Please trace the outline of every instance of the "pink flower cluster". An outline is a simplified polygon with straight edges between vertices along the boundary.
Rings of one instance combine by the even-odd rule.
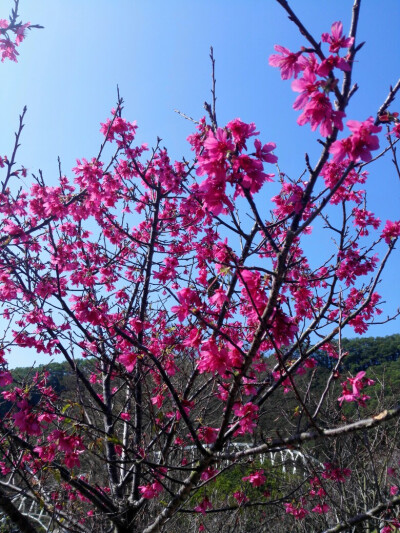
[[[140,493],[143,498],[146,499],[152,499],[156,497],[162,492],[163,488],[162,484],[160,482],[156,481],[155,482],[145,485],[139,486]]]
[[[252,196],[259,191],[265,182],[272,181],[273,174],[265,174],[264,169],[264,163],[277,163],[277,157],[271,153],[276,146],[272,143],[262,144],[257,138],[254,142],[255,151],[250,154],[242,153],[246,149],[249,138],[258,134],[253,123],[247,124],[238,119],[234,119],[226,125],[225,129],[219,128],[214,132],[202,121],[198,127],[199,133],[188,138],[192,148],[196,152],[198,165],[196,172],[198,176],[208,176],[198,187],[193,189],[193,194],[200,198],[205,208],[211,213],[216,215],[233,209],[233,205],[227,193],[227,184],[231,184],[234,189],[233,199],[248,194]]]
[[[205,515],[208,509],[212,509],[213,506],[212,505],[208,497],[207,496],[203,498],[203,499],[194,509],[197,513],[201,513],[201,514]]]
[[[177,313],[178,320],[182,322],[189,316],[197,311],[201,307],[201,303],[199,298],[196,292],[189,288],[182,288],[177,294],[179,305],[171,307],[171,310],[173,313]]]
[[[62,452],[64,459],[64,463],[68,468],[79,467],[80,463],[79,456],[84,450],[83,440],[80,436],[73,434],[69,435],[65,431],[55,430],[48,435],[47,439],[49,443],[48,445],[35,446],[34,450],[44,462],[50,462],[54,460],[57,452]]]
[[[25,433],[32,436],[39,436],[42,432],[42,428],[39,421],[37,416],[32,410],[31,406],[27,400],[23,399],[17,403],[18,411],[13,414],[14,423],[18,428],[21,433]],[[8,399],[6,395],[3,393],[4,398]]]
[[[293,502],[289,502],[291,503],[286,503],[284,504],[286,511],[286,513],[293,515],[294,519],[300,520],[304,519],[309,513],[304,507],[304,502],[298,502],[300,503]]]
[[[345,116],[344,112],[334,108],[329,95],[335,91],[338,81],[334,74],[335,68],[345,73],[352,69],[347,57],[340,57],[339,52],[343,49],[350,49],[353,44],[353,38],[343,36],[343,26],[341,22],[336,22],[332,25],[330,34],[322,33],[322,42],[329,44],[330,55],[326,57],[320,52],[318,57],[313,53],[306,53],[304,48],[296,53],[276,44],[275,49],[279,54],[270,55],[269,64],[280,69],[282,79],[295,78],[292,83],[292,90],[300,93],[293,105],[293,109],[302,111],[297,121],[300,126],[309,123],[312,131],[319,129],[320,133],[324,138],[330,136],[334,130],[344,130],[342,121]],[[373,158],[371,152],[379,148],[379,140],[375,134],[381,131],[381,126],[374,125],[374,121],[371,117],[363,122],[351,120],[346,123],[352,133],[349,137],[333,142],[330,148],[333,163],[339,163],[345,159],[350,162],[369,161]],[[397,134],[397,124],[392,133]],[[397,116],[393,115],[393,120],[397,120]]]
[[[366,182],[368,174],[366,171],[358,172],[354,169],[348,170],[349,160],[345,160],[339,163],[336,163],[331,160],[325,164],[321,172],[324,179],[325,185],[331,189],[335,188],[341,179],[341,185],[337,187],[330,200],[331,204],[336,205],[344,201],[352,201],[360,204],[364,197],[364,190],[355,190],[355,186]]]
[[[352,213],[354,218],[353,219],[353,223],[355,226],[360,228],[359,233],[362,236],[367,236],[369,233],[368,226],[372,226],[376,231],[379,227],[381,222],[379,218],[376,218],[374,214],[370,211],[369,211],[364,208],[354,208]]]
[[[342,395],[338,399],[340,405],[344,402],[351,402],[356,401],[360,406],[365,407],[365,402],[371,397],[360,393],[365,386],[369,386],[375,384],[374,380],[367,378],[365,371],[359,371],[355,377],[351,377],[347,378],[347,381],[342,383]]]
[[[324,472],[322,472],[322,478],[339,482],[344,483],[351,474],[351,470],[347,468],[341,468],[336,465],[332,463],[324,463]]]
[[[369,117],[366,121],[360,122],[353,120],[348,120],[347,125],[352,133],[349,137],[334,142],[330,148],[330,152],[333,156],[332,161],[338,163],[347,158],[352,162],[356,162],[360,159],[367,162],[372,159],[371,151],[379,149],[379,140],[375,133],[380,133],[382,126],[375,126],[373,117]]]
[[[239,435],[252,434],[255,428],[258,419],[258,415],[259,407],[251,402],[249,402],[244,405],[238,403],[234,405],[233,409],[235,416],[239,418],[239,429],[235,431],[235,436]]]
[[[331,27],[331,34],[323,33],[321,37],[323,42],[329,43],[329,51],[333,53],[338,53],[341,48],[350,48],[353,44],[354,40],[351,36],[350,38],[343,36],[343,27],[341,22],[334,22]]]
[[[386,223],[381,235],[381,236],[385,241],[388,244],[390,244],[400,236],[400,221],[391,221],[387,220]]]
[[[293,106],[295,110],[303,110],[298,119],[298,125],[304,125],[309,122],[313,132],[319,127],[321,135],[326,137],[332,134],[334,128],[343,130],[342,120],[345,115],[343,111],[335,110],[329,97],[329,93],[333,91],[338,81],[333,74],[335,68],[344,71],[349,71],[351,67],[346,57],[342,57],[338,54],[342,48],[347,49],[351,47],[354,39],[343,37],[343,27],[341,22],[336,22],[332,25],[330,34],[326,33],[322,34],[322,42],[328,43],[331,54],[327,57],[323,56],[320,63],[314,53],[306,54],[305,49],[295,53],[277,44],[274,49],[280,54],[270,55],[269,64],[280,69],[282,79],[296,78],[292,83],[292,89],[300,93]]]
[[[254,487],[259,487],[266,483],[266,478],[264,474],[264,470],[259,470],[255,472],[254,472],[248,476],[243,477],[242,479],[243,481],[247,481]]]
[[[378,262],[378,258],[376,255],[369,257],[361,253],[359,249],[354,249],[350,248],[349,250],[338,252],[338,260],[337,277],[341,280],[345,280],[346,285],[349,286],[354,284],[358,277],[366,275],[369,273],[373,272]]]
[[[24,24],[20,23],[16,24],[10,24],[6,19],[0,19],[0,47],[1,61],[3,62],[7,59],[12,61],[17,62],[17,56],[19,55],[17,48],[24,39],[25,37],[25,30],[31,26],[29,22]],[[12,38],[10,35],[10,33],[15,35]]]
[[[137,128],[137,125],[136,121],[130,123],[118,115],[118,110],[111,109],[112,119],[107,119],[105,123],[101,123],[100,131],[108,141],[116,141],[117,145],[121,147],[129,146],[134,139]]]

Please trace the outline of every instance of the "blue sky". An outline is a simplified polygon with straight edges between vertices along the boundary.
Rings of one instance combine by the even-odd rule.
[[[31,32],[21,46],[19,64],[1,63],[0,108],[2,123],[0,131],[0,154],[10,153],[19,114],[25,104],[28,108],[19,161],[32,172],[42,169],[46,180],[55,185],[58,171],[57,156],[61,157],[63,172],[68,175],[77,158],[96,156],[101,139],[99,124],[106,119],[115,103],[117,83],[125,102],[124,116],[139,123],[138,140],[153,145],[158,135],[174,159],[190,153],[185,138],[194,130],[192,125],[173,112],[175,108],[197,119],[204,115],[203,102],[210,99],[210,73],[209,46],[213,45],[216,62],[217,92],[217,115],[220,126],[235,117],[257,123],[262,141],[276,141],[281,170],[294,177],[300,175],[304,167],[304,154],[318,155],[317,136],[296,124],[297,113],[291,107],[295,96],[288,82],[282,82],[278,71],[268,66],[268,58],[277,42],[294,50],[304,43],[296,28],[287,18],[282,8],[272,0],[206,0],[198,1],[172,0],[168,2],[157,0],[20,0],[21,20],[42,24],[46,29]],[[358,41],[367,41],[359,56],[354,75],[359,87],[348,114],[349,119],[363,120],[374,114],[399,75],[400,57],[398,26],[400,7],[398,0],[362,0]],[[290,3],[299,17],[316,37],[329,30],[332,22],[342,19],[346,32],[349,28],[352,1],[347,0],[294,0]],[[382,218],[399,219],[400,182],[387,162],[372,167],[368,206]],[[387,312],[392,312],[400,303],[397,276],[399,256],[392,256],[385,282],[379,290],[388,301]],[[398,321],[370,330],[371,336],[398,332]],[[11,0],[2,1],[0,19],[8,16]],[[16,355],[15,364],[29,364],[27,357]]]

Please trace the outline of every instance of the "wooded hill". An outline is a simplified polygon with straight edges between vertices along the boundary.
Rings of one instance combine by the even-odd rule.
[[[335,380],[334,389],[332,397],[339,397],[341,388],[340,384],[349,373],[353,375],[362,370],[367,370],[367,376],[375,380],[375,385],[369,388],[368,394],[372,395],[368,411],[374,409],[377,404],[377,398],[385,397],[385,408],[394,403],[400,392],[400,364],[398,360],[400,356],[400,333],[389,336],[381,337],[367,337],[342,340],[342,350],[349,353],[342,362],[342,376]],[[76,389],[76,383],[67,363],[50,363],[33,368],[27,367],[16,368],[11,371],[17,382],[24,386],[30,383],[34,374],[45,370],[49,371],[48,385],[52,386],[57,393],[67,392]],[[317,358],[318,363],[312,384],[316,397],[318,397],[319,388],[324,386],[326,378],[326,373],[331,371],[337,361],[321,351]],[[92,359],[82,359],[76,362],[82,371],[89,377],[92,373],[96,373],[96,361]],[[0,417],[10,408],[7,401],[0,406]],[[292,401],[294,395],[289,392],[285,397],[285,401]],[[300,387],[302,379],[296,379]],[[34,392],[32,392],[32,400],[35,404]]]

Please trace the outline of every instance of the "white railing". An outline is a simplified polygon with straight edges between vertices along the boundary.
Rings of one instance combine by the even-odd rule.
[[[283,449],[278,451],[268,453],[260,454],[259,459],[260,463],[263,464],[269,460],[272,466],[281,466],[283,474],[290,471],[294,475],[300,466],[304,467],[304,469],[308,469],[311,463],[315,467],[323,468],[323,464],[319,460],[312,456],[301,452],[297,450]],[[236,443],[230,443],[225,446],[224,451],[226,453],[233,453],[252,448],[254,444],[250,443],[238,442]],[[199,459],[199,454],[197,446],[193,445],[183,447],[183,451],[187,452],[187,458],[189,462],[194,462]],[[155,463],[161,461],[161,452],[154,452]],[[228,466],[231,462],[224,458],[221,462],[222,466]],[[211,448],[211,445],[203,444],[204,448]]]

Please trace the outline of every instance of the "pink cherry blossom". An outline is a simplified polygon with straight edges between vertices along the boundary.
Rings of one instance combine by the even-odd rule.
[[[214,295],[209,298],[210,303],[220,307],[222,306],[224,302],[228,301],[228,299],[225,293],[224,289],[217,289],[214,294]]]
[[[367,162],[372,159],[371,151],[379,149],[379,140],[377,136],[372,134],[381,132],[381,126],[375,126],[373,118],[369,117],[366,121],[360,122],[353,120],[348,121],[347,125],[353,134],[349,137],[333,143],[330,149],[330,153],[334,156],[332,161],[337,163],[348,157],[350,161],[356,161],[360,159]]]
[[[331,27],[331,34],[325,33],[322,34],[322,41],[330,44],[329,51],[334,53],[338,53],[341,48],[350,48],[354,41],[354,37],[346,37],[342,34],[343,32],[343,24],[339,21],[333,23]]]
[[[6,371],[2,370],[4,371],[0,371],[0,387],[4,387],[12,383],[13,382],[13,378],[10,372]]]
[[[247,476],[242,478],[243,481],[247,481],[255,487],[257,487],[261,486],[266,482],[266,478],[263,470],[259,470]]]
[[[392,241],[396,239],[400,236],[400,221],[393,221],[388,220],[386,223],[381,235],[384,239],[387,244],[391,244]]]
[[[216,441],[218,430],[217,428],[208,427],[204,427],[199,430],[199,435],[202,440],[207,444],[211,444]]]
[[[228,153],[234,151],[235,147],[232,141],[228,137],[228,132],[224,129],[218,128],[215,134],[211,131],[209,133],[207,138],[204,143],[204,147],[207,151],[207,155],[210,160],[216,161],[220,161],[225,160]]]
[[[307,103],[314,93],[318,92],[322,84],[322,80],[317,80],[315,73],[309,69],[306,69],[304,72],[302,77],[294,80],[291,85],[293,91],[301,93],[296,99],[293,105],[294,110],[298,110],[303,109]]]
[[[214,338],[210,338],[202,343],[200,351],[200,356],[197,367],[200,373],[205,373],[203,372],[212,373],[225,374],[229,367],[230,366],[228,350],[224,347],[218,345]]]
[[[390,134],[392,134],[398,139],[400,139],[400,122],[397,122],[394,127],[391,131]]]
[[[325,514],[330,510],[330,506],[328,504],[324,503],[320,503],[312,509],[312,512],[319,514]]]
[[[293,53],[286,48],[280,45],[275,45],[274,48],[280,55],[275,54],[270,56],[269,61],[270,65],[281,69],[281,78],[284,80],[294,77],[296,78],[301,71],[305,67],[299,59],[301,56],[301,52]]]
[[[177,294],[178,299],[180,305],[171,307],[171,312],[177,313],[178,319],[182,322],[193,312],[198,308],[201,304],[200,300],[196,292],[189,288],[182,288]]]
[[[308,512],[300,503],[299,505],[292,503],[286,503],[284,504],[286,511],[286,513],[291,514],[298,520],[302,520],[303,519],[307,516]]]
[[[256,153],[255,154],[258,159],[265,162],[272,163],[277,163],[278,159],[276,155],[270,153],[276,148],[276,143],[267,143],[263,145],[259,139],[254,140],[254,145],[256,149]]]
[[[207,510],[210,509],[212,509],[212,505],[207,496],[193,509],[198,513],[202,513],[201,514],[205,515]]]
[[[139,489],[142,497],[146,499],[152,499],[156,497],[162,492],[163,488],[163,486],[157,481],[154,482],[150,484],[139,486]]]
[[[254,123],[247,124],[243,122],[238,118],[228,122],[226,127],[230,131],[232,138],[236,145],[239,150],[246,148],[246,141],[251,137],[259,134]]]
[[[340,468],[335,465],[331,463],[324,463],[324,467],[325,469],[321,476],[325,479],[329,479],[340,482],[345,482],[347,478],[351,475],[351,470],[344,468]]]
[[[239,505],[245,504],[249,499],[245,494],[245,493],[241,491],[237,491],[232,494],[233,496],[236,500]]]
[[[341,111],[337,111],[333,110],[331,100],[324,94],[316,91],[304,107],[303,112],[299,117],[297,121],[299,125],[303,125],[309,122],[311,126],[311,130],[315,131],[319,126],[321,135],[325,137],[329,136],[332,132],[334,127],[340,130],[343,130],[342,118],[346,115]]]
[[[18,409],[20,410],[13,414],[13,417],[15,424],[19,429],[21,433],[25,433],[28,435],[36,436],[41,435],[42,431],[41,425],[38,421],[37,416],[32,412],[31,407],[25,399],[17,403]]]
[[[319,66],[316,71],[318,75],[322,77],[326,77],[330,75],[331,71],[336,68],[345,72],[349,72],[351,69],[350,65],[345,59],[338,56],[332,56],[332,55],[327,58],[323,60]]]

